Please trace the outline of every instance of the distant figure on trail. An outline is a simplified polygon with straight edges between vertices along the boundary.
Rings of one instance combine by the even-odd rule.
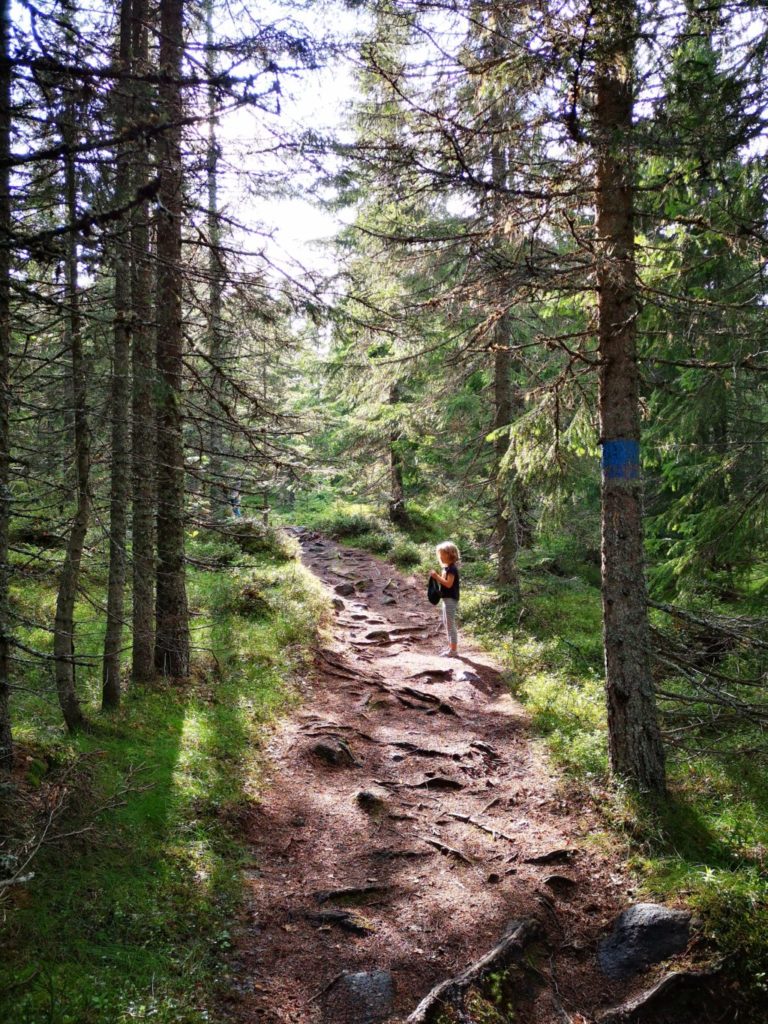
[[[442,575],[434,569],[429,575],[440,584],[440,592],[442,603],[442,618],[449,645],[447,649],[441,652],[441,656],[458,657],[457,645],[458,639],[456,616],[460,593],[460,584],[458,564],[460,557],[458,548],[453,542],[445,541],[436,546],[437,557],[443,568]]]
[[[239,481],[233,485],[228,494],[228,500],[232,509],[233,515],[238,518],[242,516],[240,503],[241,491],[241,486]]]

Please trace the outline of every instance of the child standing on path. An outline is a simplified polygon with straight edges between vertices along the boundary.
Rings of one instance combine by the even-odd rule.
[[[457,657],[457,634],[456,615],[460,592],[460,585],[458,565],[459,557],[459,550],[454,543],[446,541],[437,546],[436,552],[443,569],[442,575],[435,570],[431,571],[430,576],[436,580],[440,585],[442,604],[442,617],[448,641],[449,647],[441,652],[441,656]]]

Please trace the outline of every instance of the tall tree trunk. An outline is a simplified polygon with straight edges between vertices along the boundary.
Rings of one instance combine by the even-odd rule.
[[[215,86],[208,84],[208,134],[206,158],[207,187],[208,195],[207,228],[209,244],[208,267],[208,294],[207,329],[211,374],[209,404],[209,426],[208,439],[209,459],[208,488],[211,513],[214,518],[224,518],[228,509],[223,452],[222,409],[224,378],[222,365],[223,351],[223,340],[221,319],[223,278],[220,245],[220,224],[218,204],[218,177],[219,149],[216,133],[216,107]],[[206,73],[212,81],[216,71],[213,28],[213,0],[206,0],[205,9],[207,42]]]
[[[154,486],[156,459],[155,405],[155,361],[151,298],[153,291],[152,259],[150,249],[150,215],[148,201],[144,201],[134,211],[131,234],[132,260],[132,342],[131,361],[132,383],[132,584],[133,598],[132,621],[132,680],[145,683],[154,677],[155,553],[155,490]],[[133,0],[133,57],[137,76],[135,116],[138,123],[147,123],[151,114],[150,87],[139,79],[150,72],[148,45],[148,0]],[[137,191],[150,179],[150,164],[147,143],[138,144],[134,150],[133,185]]]
[[[181,232],[183,175],[181,144],[182,97],[180,83],[183,49],[183,0],[160,0],[161,35],[160,52],[160,114],[168,123],[159,145],[161,181],[159,197],[162,214],[158,224],[157,353],[159,388],[157,435],[158,468],[157,477],[157,546],[158,562],[155,651],[155,667],[161,673],[175,677],[186,677],[189,672],[189,643],[188,612],[185,582],[184,521],[185,474],[182,423],[182,382],[183,364]]]
[[[497,574],[499,584],[510,589],[519,596],[519,577],[517,564],[519,548],[518,521],[513,482],[514,468],[510,466],[504,467],[504,459],[508,454],[510,443],[509,436],[505,429],[511,425],[514,412],[511,375],[512,367],[512,355],[507,330],[509,321],[503,316],[497,325],[494,358],[494,431],[503,431],[494,438],[495,475],[495,533],[497,542],[498,560]]]
[[[639,453],[640,427],[636,327],[637,306],[633,214],[632,122],[633,114],[632,76],[636,8],[623,0],[604,0],[599,24],[601,50],[596,80],[596,107],[597,152],[596,175],[597,277],[599,320],[599,406],[602,453],[602,590],[610,762],[614,774],[642,791],[660,795],[665,789],[664,753],[658,726],[649,657],[649,639],[643,545],[642,492]]]
[[[66,306],[65,333],[71,361],[71,406],[73,410],[76,510],[67,545],[58,588],[53,642],[55,661],[55,675],[58,698],[67,728],[72,732],[85,724],[75,685],[74,609],[77,593],[81,561],[90,514],[89,480],[91,443],[86,404],[86,385],[79,292],[77,234],[72,230],[66,235]],[[64,159],[66,203],[69,223],[74,226],[77,218],[77,184],[74,152],[74,113],[70,110],[62,127],[62,135],[67,148]]]
[[[390,473],[390,498],[388,506],[388,515],[391,522],[396,526],[406,529],[411,525],[405,501],[404,481],[404,462],[400,444],[402,431],[394,424],[390,432],[389,445]],[[389,404],[393,406],[400,402],[400,385],[396,382],[391,385],[389,395]]]
[[[102,670],[102,708],[118,708],[120,701],[120,652],[122,639],[126,561],[127,508],[129,496],[130,457],[128,424],[129,420],[131,309],[131,264],[129,238],[130,227],[128,221],[118,224],[115,236],[113,354],[111,392],[111,473],[109,571],[107,601],[107,619]],[[121,77],[115,89],[115,118],[117,135],[122,134],[128,124],[131,104],[131,89],[127,81],[132,61],[132,33],[131,0],[121,0],[118,71]],[[131,192],[131,153],[124,142],[118,151],[114,201],[117,208],[128,205]]]
[[[10,295],[11,211],[10,181],[11,67],[9,56],[10,38],[10,0],[0,0],[0,771],[10,772],[13,766],[13,746],[12,741],[9,676],[10,670],[9,548],[10,492],[9,413],[9,369],[11,342]]]
[[[505,429],[511,426],[513,415],[512,378],[512,354],[510,350],[510,324],[508,315],[501,315],[494,328],[494,364],[493,368],[494,406],[493,428],[497,433],[494,440],[495,532],[498,559],[497,576],[499,584],[508,588],[519,598],[520,590],[517,564],[519,547],[518,520],[514,494],[514,467],[503,465],[510,446],[509,436]],[[489,108],[489,125],[492,131],[491,152],[492,179],[497,190],[492,199],[491,212],[492,219],[491,232],[495,245],[500,245],[503,239],[501,224],[505,211],[502,195],[508,180],[508,158],[502,134],[504,123],[504,112],[501,98],[496,98]],[[503,35],[494,24],[489,47],[494,60],[503,60]],[[496,283],[501,307],[507,303],[507,284],[502,279]],[[501,259],[492,261],[491,272],[498,275],[505,262]]]

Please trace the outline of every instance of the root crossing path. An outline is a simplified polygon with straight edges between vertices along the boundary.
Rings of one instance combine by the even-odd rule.
[[[627,994],[600,975],[595,962],[596,941],[628,899],[626,881],[594,835],[599,827],[590,808],[567,795],[534,746],[526,716],[489,658],[465,644],[460,659],[443,658],[438,612],[427,603],[423,587],[367,553],[342,547],[305,530],[298,530],[305,563],[332,591],[336,608],[333,641],[319,651],[304,706],[272,737],[264,795],[247,824],[254,862],[247,873],[248,901],[238,941],[232,1011],[236,1019],[253,1024],[362,1024],[411,1020],[480,1021],[523,1020],[530,1024],[590,1021]],[[471,966],[459,1009],[452,1010],[455,985],[417,1009],[434,987],[457,977]],[[488,968],[474,968],[491,951]],[[490,1016],[492,1002],[504,1015]]]

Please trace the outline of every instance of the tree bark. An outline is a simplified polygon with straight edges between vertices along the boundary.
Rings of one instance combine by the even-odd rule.
[[[211,514],[214,519],[226,518],[229,509],[223,455],[222,406],[224,386],[224,377],[222,365],[223,351],[223,340],[221,319],[223,278],[220,245],[220,223],[218,205],[218,177],[219,149],[216,133],[216,108],[214,85],[208,86],[208,132],[206,166],[208,199],[207,228],[209,246],[208,263],[208,293],[207,328],[211,375],[209,406],[208,454],[209,458],[208,487]],[[211,80],[215,73],[215,52],[213,48],[213,0],[206,0],[205,9],[207,43],[206,70]]]
[[[11,344],[10,290],[11,218],[10,173],[11,88],[10,37],[10,0],[0,0],[0,772],[11,772],[13,765],[13,750],[10,701],[10,660],[9,555],[9,523],[11,513],[9,435],[9,368]]]
[[[601,49],[595,84],[597,277],[599,321],[599,408],[602,451],[602,596],[610,761],[613,774],[641,791],[660,795],[665,789],[664,753],[658,726],[649,655],[649,638],[643,545],[642,494],[639,453],[640,430],[639,379],[636,351],[637,298],[634,241],[634,208],[632,151],[633,90],[632,77],[636,9],[622,0],[604,0],[599,21]]]
[[[132,266],[132,317],[133,323],[131,361],[132,383],[132,587],[133,597],[132,620],[132,679],[137,682],[148,682],[154,678],[154,630],[156,570],[155,563],[155,491],[156,443],[155,420],[155,360],[152,315],[153,274],[150,246],[150,215],[148,201],[143,201],[135,210],[131,228]],[[148,45],[148,0],[133,0],[133,58],[138,80],[136,88],[135,117],[141,123],[147,122],[151,112],[150,87],[139,79],[150,71]],[[150,161],[146,143],[137,145],[134,151],[133,184],[138,191],[150,178]]]
[[[111,469],[109,567],[107,602],[107,618],[102,669],[102,709],[113,709],[119,706],[121,693],[120,672],[126,566],[127,509],[129,497],[130,456],[129,432],[131,317],[131,263],[129,239],[130,226],[127,221],[118,224],[115,235],[113,353],[111,389]],[[116,133],[120,135],[129,123],[131,92],[126,78],[132,63],[132,35],[131,0],[121,0],[118,70],[121,74],[115,92]],[[128,205],[131,193],[131,155],[127,145],[118,150],[114,201],[117,208]]]
[[[507,318],[501,317],[496,334],[497,343],[494,355],[494,431],[503,431],[494,437],[495,514],[495,529],[498,557],[497,575],[499,584],[508,588],[519,596],[520,588],[517,563],[519,548],[518,520],[514,497],[513,477],[515,469],[503,466],[504,459],[508,455],[510,443],[509,436],[505,429],[511,425],[514,413],[511,376],[512,366],[512,357],[509,338],[505,330]]]
[[[404,462],[400,445],[401,431],[394,425],[390,432],[389,447],[390,471],[390,498],[388,506],[388,515],[392,524],[406,530],[411,524],[405,501],[404,478]],[[396,382],[391,385],[389,396],[389,405],[396,405],[400,400],[400,391],[399,386]]]
[[[518,516],[515,504],[514,467],[503,465],[510,446],[509,434],[504,430],[511,425],[514,413],[512,390],[512,354],[510,350],[509,316],[501,315],[494,328],[494,361],[493,370],[494,404],[493,430],[497,432],[494,441],[495,536],[497,547],[497,576],[499,584],[510,589],[519,600],[520,588],[517,562],[519,549]],[[491,208],[493,248],[499,247],[503,239],[500,223],[505,213],[502,193],[508,182],[508,157],[502,135],[504,124],[504,112],[501,99],[496,98],[489,108],[489,125],[492,131],[491,152],[492,180],[498,191],[493,195]],[[490,51],[494,61],[503,59],[503,36],[495,26],[491,36]],[[507,303],[507,283],[502,280],[495,282],[501,308]],[[498,276],[500,272],[494,259],[490,271]],[[504,261],[498,260],[499,267]]]
[[[83,726],[85,721],[76,692],[74,649],[74,609],[77,593],[81,561],[90,515],[90,499],[89,488],[91,439],[87,416],[86,379],[83,348],[78,273],[78,253],[77,236],[73,229],[66,237],[66,306],[65,334],[70,356],[70,400],[73,413],[76,510],[68,540],[58,588],[53,641],[57,694],[66,726],[71,732]],[[64,158],[66,204],[69,223],[74,224],[77,219],[77,191],[76,168],[71,146],[74,135],[74,112],[69,110],[62,125],[62,135],[68,148]]]
[[[185,474],[182,423],[182,378],[183,366],[181,230],[183,177],[181,123],[183,114],[180,81],[182,70],[184,0],[160,0],[161,37],[160,50],[160,111],[168,126],[160,141],[160,174],[159,204],[162,212],[158,223],[157,356],[159,383],[157,434],[158,471],[157,476],[157,549],[158,561],[155,651],[155,667],[159,672],[174,677],[186,677],[189,672],[189,643],[188,612],[185,582],[184,519]]]

